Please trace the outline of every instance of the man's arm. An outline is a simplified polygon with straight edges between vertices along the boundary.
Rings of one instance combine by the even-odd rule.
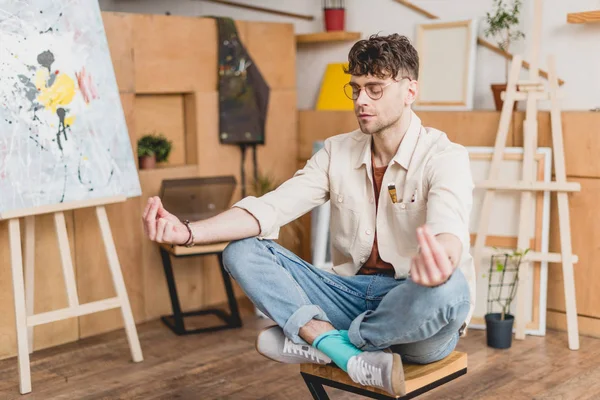
[[[473,184],[468,153],[464,147],[453,144],[447,149],[431,159],[426,172],[429,183],[426,226],[418,229],[417,235],[420,248],[419,254],[412,259],[411,276],[415,282],[425,286],[436,286],[446,281],[458,265],[470,238],[468,230],[472,201]]]
[[[203,244],[236,240],[257,236],[261,238],[277,239],[279,227],[297,218],[313,208],[328,200],[329,190],[328,170],[329,164],[329,151],[326,146],[309,160],[304,168],[275,190],[259,198],[249,196],[236,203],[232,208],[212,218],[194,222],[189,224],[193,234],[195,244]],[[188,229],[180,220],[165,209],[157,196],[149,199],[143,215],[144,230],[149,239],[161,243],[185,244],[190,237]]]
[[[449,259],[451,264],[455,268],[458,264],[459,260],[462,253],[462,243],[458,237],[453,234],[449,233],[442,233],[435,236],[437,242],[441,245]]]

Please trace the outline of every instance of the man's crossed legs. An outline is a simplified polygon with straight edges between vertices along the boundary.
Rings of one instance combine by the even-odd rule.
[[[393,386],[396,381],[403,381],[401,359],[409,363],[427,364],[444,358],[454,350],[459,338],[459,330],[469,312],[469,290],[467,282],[461,271],[456,269],[447,282],[440,286],[432,288],[417,285],[409,279],[399,280],[383,275],[340,276],[317,269],[288,250],[271,241],[252,238],[231,242],[222,254],[225,268],[239,284],[256,307],[279,325],[263,331],[257,339],[257,348],[260,353],[276,361],[292,363],[314,362],[324,364],[332,361],[348,373],[353,380],[364,385],[377,386],[395,395],[402,395],[404,388]]]

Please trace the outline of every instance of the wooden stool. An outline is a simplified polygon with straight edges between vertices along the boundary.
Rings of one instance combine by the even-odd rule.
[[[354,382],[343,370],[333,365],[301,364],[301,375],[315,400],[329,400],[328,396],[324,389],[323,385],[332,387],[374,399],[410,399],[453,380],[467,372],[467,354],[455,351],[443,359],[433,363],[424,365],[408,364],[404,365],[404,370],[406,394],[400,397],[394,397],[382,390],[377,388],[364,386]]]
[[[184,335],[216,331],[224,329],[238,328],[242,326],[242,322],[240,316],[237,302],[234,294],[231,280],[229,275],[223,266],[222,253],[228,243],[225,242],[207,245],[202,245],[190,247],[161,244],[160,249],[165,275],[169,291],[173,314],[161,317],[162,322],[169,327],[172,331],[178,335]],[[177,291],[171,260],[172,256],[177,258],[181,257],[202,256],[207,256],[210,255],[217,255],[228,300],[229,314],[219,309],[205,309],[187,312],[182,312]],[[211,314],[215,315],[225,322],[224,324],[205,328],[193,329],[189,330],[185,328],[185,324],[184,317],[206,315]]]

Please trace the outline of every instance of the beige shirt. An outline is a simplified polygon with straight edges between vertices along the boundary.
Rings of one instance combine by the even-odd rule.
[[[418,251],[416,228],[426,223],[433,234],[452,233],[462,241],[462,253],[458,266],[464,274],[470,286],[471,307],[466,322],[471,320],[475,304],[475,273],[473,260],[470,254],[469,218],[471,211],[474,187],[467,150],[462,146],[451,142],[445,133],[435,129],[423,127],[417,115],[411,111],[411,122],[397,152],[385,172],[376,215],[371,157],[372,137],[358,130],[326,139],[323,148],[314,155],[301,170],[275,190],[259,198],[248,197],[233,205],[245,209],[255,216],[260,225],[260,239],[277,239],[280,227],[331,199],[331,217],[330,226],[333,266],[328,272],[345,276],[355,275],[370,254],[376,229],[380,257],[394,266],[396,279],[406,278],[409,274],[412,256]],[[388,189],[388,183],[394,183],[397,191],[397,202],[393,204]]]

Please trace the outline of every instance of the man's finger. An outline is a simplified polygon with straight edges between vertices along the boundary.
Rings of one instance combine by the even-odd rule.
[[[418,228],[417,233],[421,250],[420,259],[419,261],[422,266],[421,270],[423,274],[428,276],[430,283],[436,283],[441,281],[442,277],[442,273],[439,268],[430,248],[429,243],[425,237],[425,234],[422,228]]]
[[[452,274],[453,270],[452,264],[444,247],[440,244],[427,227],[425,227],[424,231],[424,235],[427,242],[428,243],[438,268],[443,275],[444,279],[448,277]]]
[[[156,242],[159,243],[163,243],[163,240],[165,229],[167,222],[166,220],[161,218],[157,221],[156,228],[157,233],[156,234]]]
[[[411,265],[411,278],[414,283],[421,284],[420,279],[420,275],[417,267],[415,262],[416,256],[412,258]]]
[[[420,284],[424,286],[429,286],[431,285],[431,281],[426,268],[422,259],[422,257],[417,256],[416,258],[415,256],[415,261],[416,269],[418,270],[418,274],[420,279]]]
[[[150,208],[147,216],[146,217],[146,221],[148,225],[148,233],[149,237],[151,240],[155,240],[156,236],[156,221],[157,205],[154,201],[152,205]]]
[[[152,202],[153,198],[151,196],[148,200],[143,213],[143,219],[145,219],[151,206],[153,201]]]

